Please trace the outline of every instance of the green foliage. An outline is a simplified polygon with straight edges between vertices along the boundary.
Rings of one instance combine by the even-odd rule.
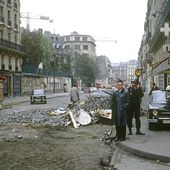
[[[86,54],[83,54],[79,56],[76,56],[75,61],[76,71],[76,75],[82,79],[84,84],[88,85],[89,84],[94,83],[96,78],[98,75],[98,66],[95,60],[96,59],[94,59]]]
[[[52,46],[52,45],[48,40],[43,34],[41,31],[35,31],[31,32],[27,30],[23,30],[22,35],[21,42],[24,47],[25,47],[25,55],[23,59],[23,63],[25,64],[38,65],[42,61],[44,66],[45,64],[46,68],[50,67],[50,62],[54,52]]]

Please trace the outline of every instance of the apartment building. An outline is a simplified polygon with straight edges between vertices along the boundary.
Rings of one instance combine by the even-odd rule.
[[[87,54],[91,57],[94,58],[96,57],[96,53],[95,48],[96,47],[94,38],[92,36],[88,35],[81,35],[76,32],[73,32],[69,35],[63,36],[65,48],[67,50],[69,50],[80,53],[81,54]]]
[[[139,65],[137,60],[130,60],[126,62],[114,63],[112,64],[113,80],[114,85],[117,81],[119,79],[123,80],[125,84],[127,84],[131,83],[132,80],[136,79],[135,71],[137,67],[138,68]]]
[[[159,1],[153,0],[148,0],[147,7],[147,11],[146,20],[144,25],[145,33],[142,38],[141,45],[139,51],[139,59],[141,67],[143,71],[143,79],[147,81],[147,89],[150,90],[152,82],[155,82],[161,89],[165,89],[168,84],[170,84],[170,0],[163,0]]]
[[[13,96],[20,95],[21,93],[21,83],[22,63],[22,59],[24,52],[23,47],[21,46],[21,42],[20,21],[20,1],[18,0],[0,0],[0,87],[0,91],[1,95],[8,96]]]
[[[89,35],[79,34],[76,32],[75,31],[70,34],[71,35],[66,35],[52,34],[50,32],[46,31],[44,33],[45,37],[46,36],[50,39],[52,43],[56,53],[56,57],[60,57],[60,61],[62,60],[63,62],[67,61],[67,59],[68,56],[72,59],[70,60],[71,64],[71,73],[72,78],[77,79],[79,79],[78,75],[79,69],[79,63],[78,65],[80,55],[85,54],[94,59],[95,61],[96,59],[96,48],[95,39],[91,36]]]
[[[113,74],[113,78],[114,76],[113,81],[115,85],[117,81],[119,79],[121,79],[125,84],[127,81],[127,62],[122,62],[118,63],[114,63],[112,64]]]
[[[126,81],[127,83],[131,83],[131,81],[137,78],[135,74],[135,70],[138,68],[139,64],[137,60],[129,60],[127,63],[127,74]]]
[[[104,85],[113,84],[113,80],[112,69],[111,63],[108,57],[103,55],[99,56],[97,56],[96,59],[97,64],[99,69],[98,78],[97,82],[99,82],[103,84]]]

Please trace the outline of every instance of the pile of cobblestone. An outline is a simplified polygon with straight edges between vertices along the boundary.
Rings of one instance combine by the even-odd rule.
[[[83,102],[79,102],[75,104],[70,105],[66,111],[66,112],[60,114],[60,113],[55,115],[49,114],[52,112],[56,111],[55,109],[41,110],[36,110],[17,112],[10,113],[0,114],[0,125],[10,123],[20,123],[37,124],[45,125],[56,126],[67,126],[70,121],[70,117],[68,113],[69,110],[72,110],[76,116],[77,111],[81,109],[89,113],[90,115],[90,112],[98,111],[100,109],[108,109],[110,108],[110,104],[111,102],[109,97],[105,97],[103,98],[91,96],[87,100]]]
[[[69,116],[65,114],[57,116],[50,116],[49,113],[52,110],[35,110],[33,111],[17,112],[2,114],[0,114],[0,125],[10,123],[24,123],[33,124],[40,124],[46,126],[44,125],[57,126],[66,126],[67,122],[69,118]]]
[[[92,96],[88,98],[88,101],[87,99],[82,107],[84,110],[89,111],[87,112],[94,111],[100,109],[111,109],[111,97],[96,97]]]

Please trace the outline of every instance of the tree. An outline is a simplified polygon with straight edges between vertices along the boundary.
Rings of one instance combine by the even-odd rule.
[[[52,57],[54,53],[52,45],[49,41],[43,34],[41,30],[31,32],[25,29],[24,29],[22,33],[21,43],[25,48],[25,55],[23,59],[23,64],[27,64],[37,66],[40,64],[38,63],[43,63],[43,64],[46,68],[50,68],[50,62]]]
[[[96,78],[98,75],[98,66],[95,60],[91,57],[86,54],[83,54],[79,56],[74,56],[76,57],[75,60],[75,71],[76,69],[75,73],[78,78],[79,76],[81,80],[82,79],[84,84],[87,85],[91,84],[95,82]]]

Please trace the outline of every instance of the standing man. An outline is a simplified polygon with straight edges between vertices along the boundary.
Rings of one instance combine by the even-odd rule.
[[[159,88],[153,81],[152,86],[152,87],[149,93],[150,96],[152,92],[152,91],[159,90]]]
[[[135,117],[136,127],[136,135],[143,135],[145,134],[140,131],[141,126],[140,115],[140,110],[141,98],[144,96],[141,86],[139,86],[139,83],[137,79],[131,82],[132,86],[128,88],[128,104],[129,102],[128,107],[127,122],[129,130],[129,131],[128,135],[132,135],[132,124],[133,116]]]
[[[115,124],[116,132],[116,137],[115,141],[122,141],[126,140],[126,123],[127,115],[126,111],[127,105],[127,92],[123,87],[123,82],[122,80],[118,80],[117,83],[117,91],[116,89],[113,93],[112,104],[112,119],[114,126]]]
[[[74,103],[78,101],[79,99],[79,92],[77,87],[77,83],[75,82],[74,81],[73,86],[70,91],[70,101]]]

